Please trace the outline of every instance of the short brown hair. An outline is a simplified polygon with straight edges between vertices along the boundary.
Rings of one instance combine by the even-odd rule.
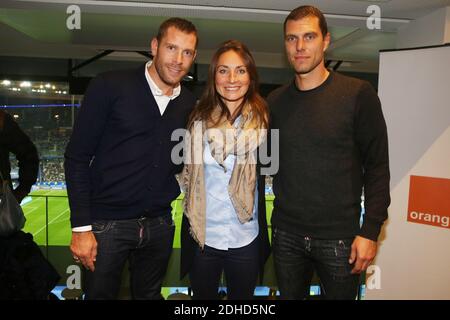
[[[306,6],[301,6],[296,8],[292,10],[288,16],[286,18],[284,22],[284,31],[286,31],[286,25],[288,20],[295,20],[293,21],[299,20],[306,17],[311,16],[317,17],[319,20],[319,26],[321,30],[323,37],[325,37],[328,32],[328,29],[326,20],[322,12],[317,8],[313,6],[305,5]]]
[[[176,17],[172,17],[164,21],[160,26],[158,32],[156,39],[157,38],[158,42],[160,42],[166,34],[167,30],[171,27],[174,27],[179,30],[188,34],[193,33],[195,34],[196,38],[196,46],[197,48],[198,40],[197,29],[193,23],[185,19]]]

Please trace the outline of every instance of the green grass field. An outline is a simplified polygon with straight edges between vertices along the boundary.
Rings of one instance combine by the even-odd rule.
[[[26,222],[24,231],[32,234],[37,245],[47,245],[47,232],[48,234],[48,245],[53,246],[67,246],[70,244],[71,230],[69,218],[70,214],[66,190],[38,190],[32,192],[28,198],[26,198],[22,205],[26,218]],[[182,215],[182,203],[183,195],[180,195],[172,204],[172,212],[176,227],[175,237],[173,247],[180,248],[180,231]],[[273,196],[269,195],[266,198],[267,219],[269,224],[273,207]],[[48,210],[48,217],[46,217],[46,206]],[[46,226],[48,220],[48,230]]]

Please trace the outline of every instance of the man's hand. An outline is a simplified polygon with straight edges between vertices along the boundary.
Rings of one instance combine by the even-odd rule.
[[[352,244],[351,251],[349,262],[351,264],[355,263],[355,264],[351,272],[353,274],[358,274],[366,270],[371,263],[375,257],[377,252],[377,242],[364,238],[360,236],[356,236]]]
[[[70,248],[72,253],[75,260],[79,260],[85,267],[93,272],[95,269],[94,262],[96,261],[97,249],[97,242],[94,235],[91,230],[86,232],[72,232],[72,237],[71,244]]]

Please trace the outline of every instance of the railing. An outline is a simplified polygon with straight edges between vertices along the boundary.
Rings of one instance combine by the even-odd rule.
[[[70,214],[67,195],[43,194],[32,193],[22,204],[27,221],[25,225],[24,231],[32,234],[36,243],[40,246],[48,260],[55,266],[62,276],[64,282],[64,275],[68,266],[74,264],[69,248],[71,234],[71,230],[69,218]],[[182,205],[183,193],[172,203],[172,211],[176,228],[173,246],[173,253],[169,265],[165,283],[166,286],[177,287],[186,285],[187,281],[179,281],[180,238],[182,214]],[[267,196],[266,205],[268,216],[268,221],[270,221],[272,209],[273,196]],[[55,192],[65,193],[65,191],[48,190],[48,193]],[[269,276],[267,279],[274,278]]]
[[[50,195],[30,194],[22,204],[25,216],[27,220],[25,226],[24,231],[32,234],[36,243],[42,247],[45,247],[45,254],[48,259],[49,235],[49,226],[58,218],[67,212],[67,218],[69,215],[68,199],[66,195]],[[56,217],[49,221],[49,198],[53,198],[58,199],[59,204],[55,206],[59,211],[59,208],[65,208],[64,210],[56,213]],[[65,237],[70,240],[70,226],[68,219],[66,227],[68,232]],[[54,244],[56,245],[69,245],[68,241],[61,240]],[[40,201],[36,202],[32,200],[33,198],[44,199],[44,204]],[[45,213],[45,222],[41,224],[42,213]],[[45,239],[41,239],[40,233],[45,230]]]
[[[40,246],[48,260],[52,263],[61,275],[61,279],[60,284],[65,285],[66,283],[68,267],[74,265],[73,259],[69,249],[71,233],[69,217],[70,215],[67,195],[31,194],[28,199],[22,203],[27,220],[24,231],[33,234],[36,243]],[[180,236],[182,212],[182,203],[183,195],[180,195],[172,204],[172,211],[176,228],[175,237],[173,245],[173,251],[164,283],[164,287],[189,287],[188,279],[180,280],[179,274],[180,252]],[[276,282],[273,265],[272,257],[270,257],[266,265],[263,281],[266,287],[276,288]],[[266,207],[269,232],[269,238],[271,238],[271,229],[270,222],[273,206],[273,195],[266,195]],[[60,224],[54,228],[59,228],[53,237],[50,231],[52,224]],[[127,267],[124,272],[123,278],[128,280]],[[51,198],[56,201],[53,209]],[[39,235],[45,230],[45,238]],[[314,278],[313,283],[318,284],[318,279]],[[123,287],[121,291],[127,291],[128,287]],[[45,220],[41,215],[45,213]],[[361,290],[358,295],[360,299]]]

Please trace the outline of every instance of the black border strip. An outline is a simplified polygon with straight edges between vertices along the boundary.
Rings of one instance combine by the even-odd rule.
[[[446,47],[450,46],[450,43],[444,43],[446,44],[438,45],[427,46],[417,47],[408,48],[392,49],[387,49],[379,50],[380,53],[385,52],[389,52],[402,51],[411,50],[428,49],[433,48]]]

